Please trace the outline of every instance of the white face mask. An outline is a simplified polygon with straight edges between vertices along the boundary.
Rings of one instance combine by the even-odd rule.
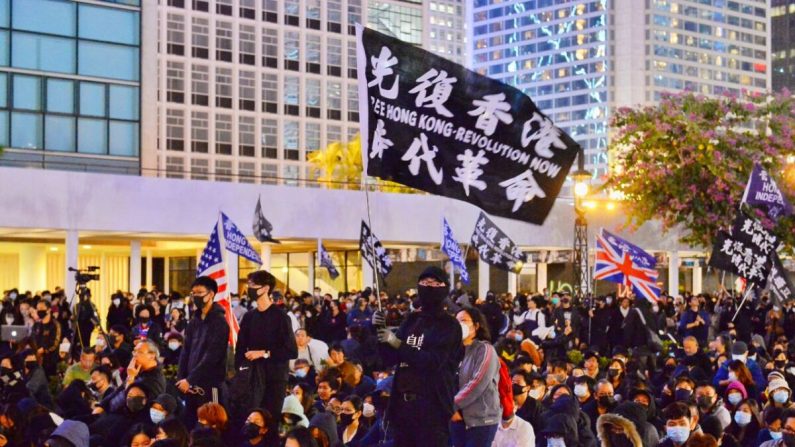
[[[462,340],[466,340],[469,337],[470,333],[470,329],[468,325],[463,323],[460,323],[460,324],[462,331]]]
[[[173,351],[175,351],[180,348],[180,343],[176,341],[172,342],[169,342],[168,345],[169,349]]]
[[[737,377],[736,373],[732,371],[731,370],[728,374],[728,380],[731,381],[737,381],[738,378]]]
[[[112,302],[114,306],[119,307],[120,305],[120,300],[118,299],[113,299]]]
[[[528,396],[534,399],[535,400],[539,400],[543,397],[542,393],[540,389],[533,389],[529,391]]]
[[[575,385],[574,392],[574,393],[576,397],[583,397],[587,395],[588,390],[587,386],[582,384]]]
[[[548,438],[547,441],[547,447],[566,447],[565,440],[562,438]]]
[[[732,359],[735,360],[739,360],[744,363],[746,363],[746,355],[732,355]]]
[[[362,413],[363,417],[368,418],[375,416],[375,408],[372,404],[368,403],[364,403]]]

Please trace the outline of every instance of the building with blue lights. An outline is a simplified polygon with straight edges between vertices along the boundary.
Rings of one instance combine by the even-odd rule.
[[[555,0],[475,0],[471,16],[472,66],[474,70],[522,89],[585,149],[586,165],[598,180],[608,170],[609,120],[611,111],[617,107],[654,103],[663,91],[692,90],[708,95],[753,93],[761,93],[771,88],[769,18],[765,0],[647,0],[591,0],[575,2]]]

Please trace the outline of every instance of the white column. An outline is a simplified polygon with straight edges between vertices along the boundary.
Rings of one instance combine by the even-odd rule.
[[[239,257],[236,253],[227,252],[226,254],[227,258],[226,263],[228,279],[228,290],[230,295],[238,293],[239,271]]]
[[[24,244],[19,251],[19,276],[17,284],[20,290],[29,290],[35,293],[42,291],[47,288],[47,283],[46,279],[47,275],[47,254],[45,245],[31,244]]]
[[[130,248],[131,252],[130,257],[130,270],[129,279],[130,285],[129,291],[134,294],[136,294],[143,284],[142,280],[141,263],[141,240],[132,240],[130,243]]]
[[[507,291],[514,297],[515,297],[517,293],[518,284],[518,276],[516,273],[510,272],[508,274],[508,280]]]
[[[170,257],[166,256],[164,259],[164,290],[163,288],[164,293],[170,293]]]
[[[679,293],[679,255],[678,251],[672,251],[667,253],[669,257],[668,278],[668,288],[670,296],[677,296]]]
[[[65,292],[68,297],[73,296],[76,284],[74,273],[67,270],[71,267],[78,268],[78,258],[79,234],[77,230],[67,230],[65,242],[65,267],[66,271],[65,282]]]
[[[311,251],[308,254],[309,263],[308,261],[308,272],[307,272],[309,283],[309,293],[313,292],[316,283],[315,276],[315,253]]]
[[[447,264],[449,279],[449,284],[450,282],[449,288],[451,291],[455,289],[455,268],[452,262],[448,261]]]
[[[477,299],[485,299],[488,291],[490,287],[490,266],[486,263],[480,259],[478,261],[478,295]]]
[[[151,250],[147,249],[145,253],[146,255],[146,262],[145,281],[145,286],[147,290],[151,290],[153,283],[153,272],[152,259],[153,259]]]
[[[693,278],[692,287],[692,293],[695,295],[702,293],[703,285],[703,272],[701,266],[697,265],[693,267],[692,274]]]
[[[375,282],[374,277],[374,269],[366,261],[362,260],[362,281],[361,290],[367,287],[373,287]]]
[[[265,243],[261,243],[261,251],[260,256],[261,254],[262,265],[259,269],[270,271],[271,269],[271,248],[270,244]]]
[[[543,293],[544,289],[548,287],[547,263],[537,263],[536,266],[537,287],[537,291],[539,294]]]

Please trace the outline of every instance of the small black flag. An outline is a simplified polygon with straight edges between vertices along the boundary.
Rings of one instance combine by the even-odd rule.
[[[257,240],[261,242],[270,242],[280,244],[280,241],[273,239],[271,233],[273,229],[272,225],[265,217],[263,213],[260,199],[258,196],[258,201],[255,208],[253,224],[253,233]]]

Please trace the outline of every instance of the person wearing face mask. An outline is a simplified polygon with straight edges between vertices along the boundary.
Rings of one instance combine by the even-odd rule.
[[[26,350],[18,354],[24,361],[24,374],[25,386],[32,397],[40,404],[48,408],[52,409],[54,405],[52,396],[49,390],[49,383],[43,369],[40,367],[35,354],[32,350]]]
[[[735,411],[738,405],[743,401],[749,397],[749,395],[745,387],[741,382],[737,381],[731,381],[727,387],[724,394],[726,397],[725,401],[726,408],[731,411]]]
[[[133,315],[129,305],[129,303],[122,293],[118,292],[111,297],[111,304],[108,308],[105,327],[109,328],[117,325],[121,325],[127,327],[131,327],[133,323]]]
[[[49,376],[56,374],[57,365],[59,360],[58,350],[62,337],[60,324],[53,319],[51,311],[51,305],[49,301],[41,300],[36,305],[38,321],[33,325],[32,332],[35,344],[38,348],[37,353],[38,357],[42,359],[42,366],[46,375]]]
[[[256,306],[247,312],[241,321],[235,353],[235,366],[237,370],[247,365],[253,367],[252,374],[258,374],[265,386],[262,390],[252,390],[251,404],[255,407],[260,407],[275,415],[281,415],[289,373],[289,361],[298,357],[298,350],[290,319],[286,312],[280,307],[275,305],[271,295],[276,283],[276,278],[264,269],[248,274],[247,293],[248,297]],[[274,442],[278,436],[278,418],[273,417],[266,436],[268,442]]]
[[[438,267],[429,267],[418,277],[418,302],[420,310],[409,314],[395,334],[386,327],[386,318],[382,312],[373,313],[372,323],[378,330],[379,350],[384,366],[397,365],[392,393],[389,402],[388,414],[395,431],[395,447],[410,447],[421,445],[431,447],[444,447],[448,445],[449,423],[454,412],[455,374],[463,357],[462,326],[456,319],[444,312],[443,304],[449,287],[447,274]]]
[[[347,312],[347,325],[350,327],[355,325],[362,326],[366,328],[370,327],[373,314],[373,310],[368,303],[369,298],[372,293],[371,289],[368,287],[361,293],[361,297],[357,301],[355,307]]]
[[[688,310],[684,312],[680,318],[679,325],[679,332],[681,336],[694,336],[703,347],[708,343],[708,332],[710,325],[710,315],[706,310],[702,310],[699,298],[694,297],[689,300]]]
[[[512,374],[512,387],[515,411],[516,415],[522,419],[528,422],[534,427],[540,427],[543,410],[542,402],[546,394],[546,385],[543,377],[537,374],[528,372],[521,370],[515,370]]]
[[[719,398],[715,387],[708,382],[699,383],[695,390],[695,397],[698,407],[701,421],[709,417],[715,417],[720,423],[723,430],[731,424],[732,417],[728,409],[724,406],[723,401]]]
[[[656,447],[659,443],[659,438],[655,428],[647,422],[647,413],[644,407],[634,402],[629,401],[618,405],[614,410],[599,417],[596,424],[599,437],[602,441],[602,447]]]
[[[573,381],[573,391],[579,405],[583,409],[595,401],[593,393],[595,382],[593,379],[586,375],[576,377]]]
[[[591,429],[595,434],[597,431],[597,421],[600,416],[613,410],[617,404],[614,394],[614,389],[611,383],[607,379],[602,379],[595,383],[593,399],[586,404],[581,406],[583,412],[588,415],[591,425]]]
[[[238,447],[277,447],[272,443],[268,443],[265,438],[268,431],[268,427],[273,425],[271,413],[264,409],[254,408],[249,414],[241,430],[241,442]]]
[[[759,447],[790,447],[795,446],[795,410],[786,410],[779,416],[780,420],[776,429],[778,430],[774,432],[771,427],[770,435],[776,434],[772,439],[762,443]],[[767,421],[767,416],[765,418]]]
[[[153,400],[149,409],[150,420],[154,424],[159,424],[160,422],[169,418],[173,418],[178,407],[176,399],[169,394],[163,393]]]
[[[142,383],[132,383],[125,390],[121,390],[123,405],[115,411],[101,414],[89,427],[92,436],[97,435],[97,439],[103,441],[102,445],[121,445],[122,439],[135,424],[144,424],[151,427],[151,422],[149,408],[148,391]]]
[[[224,309],[214,301],[219,287],[214,279],[205,276],[196,278],[192,286],[191,295],[196,311],[187,328],[178,369],[176,386],[186,400],[186,409],[183,413],[185,426],[192,429],[196,422],[196,410],[203,404],[213,399],[214,389],[219,394],[225,378],[226,356],[230,330]],[[188,391],[202,389],[203,394]],[[218,397],[222,402],[224,397]]]
[[[791,400],[792,393],[787,381],[780,377],[775,377],[770,382],[767,388],[766,393],[768,400],[767,406],[771,406],[784,409],[794,408],[794,406]]]
[[[544,429],[540,432],[540,437],[537,441],[536,445],[540,447],[572,447],[579,446],[579,440],[576,419],[569,415],[560,413],[550,417],[548,421],[543,425]]]
[[[755,447],[759,445],[758,438],[763,422],[758,403],[752,399],[743,401],[737,405],[737,410],[733,413],[732,423],[726,428],[724,438],[731,438],[731,442],[724,442],[724,446],[732,444],[742,447]]]
[[[538,327],[546,327],[546,316],[540,308],[544,297],[536,296],[526,300],[528,309],[519,314],[514,316],[514,326],[526,334],[532,334]]]
[[[166,347],[168,348],[163,351],[163,366],[178,365],[182,349],[183,339],[182,334],[171,332],[166,335]]]
[[[342,402],[341,411],[339,417],[338,432],[338,436],[341,441],[343,446],[357,446],[367,433],[367,429],[361,422],[363,407],[363,403],[361,398],[355,395],[350,395]]]
[[[387,431],[389,427],[385,424],[386,408],[391,394],[394,377],[390,376],[380,380],[377,384],[375,389],[370,395],[371,400],[375,411],[375,420],[366,434],[360,441],[360,445],[365,446],[377,445],[382,440],[387,446],[393,441],[393,434],[391,430]]]
[[[477,308],[466,308],[457,313],[456,318],[461,324],[465,354],[458,373],[459,390],[454,399],[454,404],[457,411],[451,420],[452,442],[455,447],[479,445],[490,445],[496,433],[501,413],[498,387],[500,364],[495,350],[490,343],[489,328],[484,315]]]
[[[149,339],[160,345],[162,341],[162,330],[160,326],[152,317],[155,312],[151,305],[147,305],[143,306],[139,306],[136,312],[136,324],[132,329],[132,340]]]
[[[89,384],[89,388],[94,394],[95,402],[100,402],[106,397],[113,393],[115,389],[112,385],[112,373],[107,366],[96,366],[91,372],[91,380]]]
[[[665,429],[666,436],[659,445],[661,447],[680,447],[686,444],[695,428],[697,424],[691,415],[688,405],[682,402],[674,402],[666,407],[663,412],[663,416],[666,422]]]
[[[748,358],[748,348],[746,342],[738,341],[732,344],[731,349],[732,359],[724,362],[715,374],[713,378],[713,384],[717,387],[728,385],[729,373],[729,366],[731,361],[739,361],[743,362],[750,373],[754,384],[760,390],[765,389],[767,382],[758,363],[752,359]],[[744,383],[747,387],[749,386]]]
[[[309,422],[304,413],[299,400],[294,395],[290,394],[285,397],[283,401],[283,407],[280,412],[281,418],[278,422],[278,437],[283,440],[292,429],[298,427],[308,427]]]

